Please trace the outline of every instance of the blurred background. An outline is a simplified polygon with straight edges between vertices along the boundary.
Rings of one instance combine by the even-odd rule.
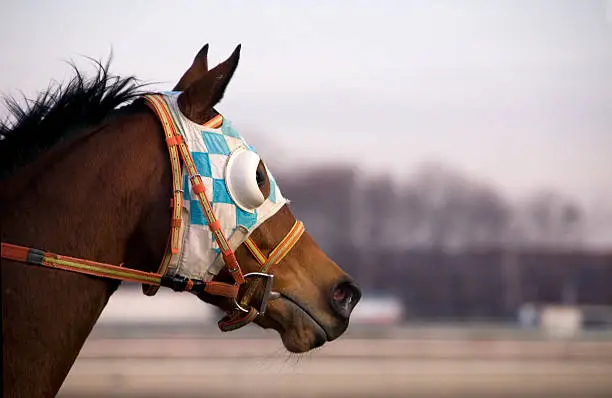
[[[277,334],[251,327],[224,335],[215,328],[220,313],[188,296],[162,291],[153,298],[143,296],[139,286],[124,285],[112,298],[60,392],[60,397],[341,397],[612,396],[612,2],[603,0],[457,1],[291,1],[245,2],[161,1],[49,2],[4,0],[0,17],[0,88],[5,95],[33,97],[52,80],[65,81],[72,73],[65,61],[72,60],[86,71],[91,65],[84,56],[105,60],[113,50],[112,72],[154,82],[151,88],[170,89],[190,64],[197,51],[208,41],[210,66],[227,58],[237,43],[243,43],[241,63],[219,108],[262,154],[299,217],[324,250],[358,280],[365,293],[345,337],[300,357],[285,353]]]

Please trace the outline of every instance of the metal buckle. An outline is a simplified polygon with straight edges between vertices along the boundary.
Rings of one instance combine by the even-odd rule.
[[[274,275],[258,272],[251,272],[253,273],[243,274],[244,279],[252,278],[261,277],[265,278],[264,293],[261,299],[260,305],[258,309],[259,314],[263,315],[267,306],[272,290]],[[234,304],[237,309],[243,312],[248,313],[250,310],[246,309],[239,304],[237,298],[234,298]]]

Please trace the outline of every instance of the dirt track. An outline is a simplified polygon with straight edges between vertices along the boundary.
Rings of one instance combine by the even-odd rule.
[[[287,356],[276,340],[215,339],[211,340],[103,340],[88,342],[59,396],[64,398],[81,397],[243,397],[477,397],[543,396],[548,397],[612,397],[612,341],[572,343],[503,341],[485,342],[426,340],[381,340],[345,339],[307,356]]]

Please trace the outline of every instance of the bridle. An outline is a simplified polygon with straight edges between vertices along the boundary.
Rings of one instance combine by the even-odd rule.
[[[178,292],[189,292],[199,295],[203,293],[230,298],[233,302],[232,307],[218,323],[219,328],[223,331],[235,330],[248,324],[264,313],[270,300],[279,295],[272,292],[273,276],[270,272],[272,266],[281,262],[296,244],[305,231],[303,223],[297,220],[278,245],[266,256],[249,236],[243,243],[260,265],[259,271],[244,274],[213,210],[207,195],[205,187],[189,150],[180,132],[180,128],[171,116],[167,106],[159,94],[148,94],[143,96],[146,105],[151,108],[161,121],[169,151],[173,183],[173,194],[170,203],[172,209],[171,228],[166,251],[157,272],[147,272],[127,267],[123,264],[115,265],[63,255],[1,241],[1,257],[9,260],[127,282],[143,283],[145,295],[154,295],[159,287],[166,287]],[[183,194],[181,173],[183,164],[188,173],[193,193],[198,197],[198,201],[208,222],[209,228],[220,249],[220,255],[234,282],[233,284],[214,281],[209,281],[168,274],[168,269],[172,256],[179,255],[180,239],[180,229],[183,222]],[[251,305],[256,290],[261,287],[262,281],[264,293],[257,308]],[[213,128],[219,127],[222,118],[219,114],[202,126]],[[244,284],[248,284],[245,293],[239,298],[239,289]]]

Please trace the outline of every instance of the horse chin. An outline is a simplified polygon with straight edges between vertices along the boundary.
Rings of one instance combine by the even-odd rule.
[[[289,352],[296,353],[304,353],[316,348],[320,347],[330,340],[324,327],[306,311],[291,300],[283,298],[276,300],[268,305],[268,309],[264,317],[259,318],[255,322],[260,326],[267,329],[275,329],[279,334],[284,346]]]
[[[316,348],[320,347],[325,344],[326,340],[324,332],[319,328],[313,328],[308,330],[302,330],[290,329],[280,334],[284,346],[290,353],[304,353]]]

